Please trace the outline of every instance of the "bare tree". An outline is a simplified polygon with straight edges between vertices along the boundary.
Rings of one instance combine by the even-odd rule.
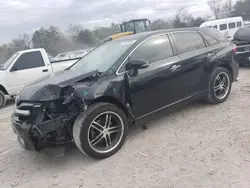
[[[74,26],[74,24],[70,24],[67,29],[67,33],[71,36],[75,36],[79,35],[80,32],[84,30],[84,29],[83,25],[79,24],[75,24]]]
[[[209,6],[215,17],[215,19],[219,19],[220,18],[221,6],[221,0],[210,0],[208,3]]]
[[[20,36],[19,34],[19,39],[22,43],[23,41],[23,43],[27,48],[31,48],[32,39],[31,38],[28,34],[21,34]]]
[[[238,1],[234,6],[234,9],[232,15],[233,16],[242,16],[244,20],[250,20],[250,0],[240,0],[242,1]]]
[[[214,15],[215,19],[226,18],[231,16],[232,14],[232,0],[225,0],[227,1],[219,0],[210,0],[208,3],[209,6]]]

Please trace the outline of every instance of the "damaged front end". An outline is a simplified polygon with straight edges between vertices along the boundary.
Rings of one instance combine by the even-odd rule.
[[[77,116],[84,108],[84,103],[82,100],[78,100],[74,95],[74,91],[73,87],[69,86],[62,88],[58,86],[48,85],[42,91],[38,91],[43,99],[54,99],[52,100],[40,100],[39,102],[19,101],[17,97],[17,99],[14,112],[12,116],[12,123],[14,131],[18,134],[18,140],[21,146],[27,150],[40,150],[49,145],[64,145],[73,142],[72,133],[72,126]],[[36,94],[35,92],[33,96]]]

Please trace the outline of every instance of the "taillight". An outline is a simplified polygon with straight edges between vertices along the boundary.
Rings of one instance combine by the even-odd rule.
[[[234,47],[233,50],[234,53],[236,54],[238,50],[238,48],[236,47]]]

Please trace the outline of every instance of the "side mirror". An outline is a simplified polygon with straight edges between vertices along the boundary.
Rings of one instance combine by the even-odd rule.
[[[14,72],[17,71],[17,67],[14,65],[10,70],[10,72]]]
[[[148,67],[149,65],[149,63],[145,60],[131,60],[126,66],[126,70],[130,71],[129,72],[129,74],[132,78],[133,77],[138,75],[138,70],[140,69],[144,69]]]
[[[135,70],[133,69],[137,70],[140,69],[144,69],[148,67],[149,67],[149,65],[148,61],[144,60],[139,60],[141,59],[137,60],[131,60],[128,65],[129,65],[129,70]]]

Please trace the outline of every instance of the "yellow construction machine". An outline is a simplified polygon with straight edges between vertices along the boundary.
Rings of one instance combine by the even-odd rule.
[[[119,24],[121,29],[121,33],[118,33],[108,37],[103,40],[102,43],[105,42],[103,43],[110,41],[123,37],[130,35],[143,32],[150,31],[150,25],[151,23],[149,19],[145,18],[143,19],[134,19],[129,21],[123,22],[120,24]]]

